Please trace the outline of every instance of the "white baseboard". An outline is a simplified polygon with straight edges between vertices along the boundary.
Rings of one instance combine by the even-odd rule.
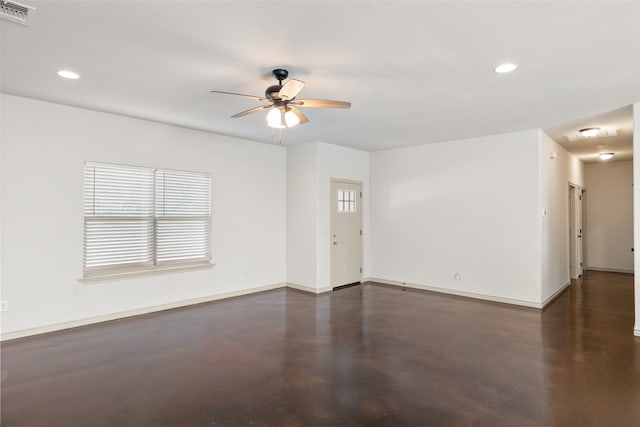
[[[8,340],[67,329],[135,316],[202,303],[214,301],[287,287],[314,294],[320,294],[333,291],[331,287],[315,288],[288,282],[279,283],[232,292],[185,300],[154,306],[77,320],[0,334],[0,341]],[[362,282],[376,282],[400,287],[404,287],[466,297],[534,308],[542,308],[554,300],[566,287],[570,285],[570,281],[565,284],[542,304],[528,301],[511,299],[448,289],[371,277],[362,278]],[[634,329],[634,335],[640,336],[640,329]]]
[[[444,288],[408,283],[372,277],[373,278],[367,278],[368,281],[381,283],[396,286],[416,289],[447,294],[460,296],[477,299],[490,301],[539,309],[543,308],[543,304],[535,302],[498,297],[482,294],[473,293]]]
[[[315,288],[303,285],[288,282],[284,285],[289,288],[295,289],[306,292],[314,294],[319,294],[333,291],[331,287]]]
[[[634,274],[634,270],[633,269],[627,270],[629,269],[620,269],[610,268],[592,267],[588,266],[584,268],[586,269],[585,270],[599,271],[606,272],[623,273],[628,274]]]
[[[571,280],[569,280],[559,289],[542,303],[542,308],[546,307],[548,305],[554,301],[565,289],[571,285]]]
[[[285,287],[286,283],[279,283],[226,293],[185,300],[154,306],[141,308],[127,311],[66,322],[5,333],[0,334],[0,341],[15,339],[50,332],[114,320],[176,308],[202,303],[256,293]]]
[[[640,337],[640,329],[634,329],[634,335],[638,337]]]

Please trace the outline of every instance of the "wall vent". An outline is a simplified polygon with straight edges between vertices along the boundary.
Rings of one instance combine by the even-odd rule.
[[[24,25],[28,25],[30,17],[35,9],[34,7],[29,6],[16,2],[12,1],[0,0],[0,18],[13,22],[18,23]]]

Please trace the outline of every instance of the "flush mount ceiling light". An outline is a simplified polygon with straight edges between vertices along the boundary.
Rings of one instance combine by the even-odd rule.
[[[601,160],[608,160],[614,157],[614,153],[600,153],[599,156]]]
[[[588,138],[592,138],[598,135],[600,131],[600,127],[592,127],[588,128],[584,128],[579,130],[580,134],[585,137]]]
[[[570,135],[566,135],[567,140],[571,142],[583,140],[588,139],[593,139],[597,138],[599,139],[618,135],[618,131],[615,129],[591,128],[585,128],[587,129],[582,129],[574,134]],[[592,130],[590,129],[598,129],[596,130]]]
[[[504,63],[497,66],[494,70],[494,72],[500,74],[509,73],[517,69],[519,65],[512,63]]]
[[[57,73],[57,75],[61,77],[66,79],[70,79],[74,80],[75,79],[79,79],[79,74],[69,70],[59,70]]]

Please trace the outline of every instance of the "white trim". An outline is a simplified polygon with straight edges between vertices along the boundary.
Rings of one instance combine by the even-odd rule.
[[[284,285],[289,288],[295,289],[306,292],[314,294],[320,294],[328,292],[331,292],[333,288],[331,287],[315,288],[303,285],[288,282]]]
[[[479,294],[456,290],[409,283],[371,277],[371,278],[366,279],[372,282],[376,282],[384,284],[408,288],[412,288],[422,290],[460,296],[477,299],[527,307],[540,309],[544,307],[541,303],[528,301],[497,297],[489,295]]]
[[[274,284],[237,291],[185,300],[131,310],[127,311],[71,321],[50,325],[32,328],[6,333],[0,334],[0,341],[8,340],[72,328],[134,316],[192,305],[256,293],[285,287],[285,283]]]
[[[569,280],[563,285],[554,293],[550,296],[542,303],[542,307],[544,308],[545,307],[554,301],[565,289],[571,285],[571,280]]]
[[[93,275],[77,280],[84,284],[90,284],[100,282],[126,279],[139,277],[188,271],[204,269],[208,269],[214,267],[216,263],[207,262],[202,263],[179,265],[155,266],[151,268],[146,268],[131,269],[128,271],[123,269],[115,270],[105,270],[102,272],[95,271],[91,274]]]
[[[585,267],[585,270],[600,271],[606,272],[621,273],[630,274],[634,274],[634,270],[622,269],[608,268],[594,267],[589,266]]]
[[[330,178],[331,183],[332,182],[336,182],[350,184],[357,184],[362,186],[363,182],[364,181],[359,180],[355,180],[336,178]]]
[[[634,329],[634,335],[638,337],[640,337],[640,329]]]

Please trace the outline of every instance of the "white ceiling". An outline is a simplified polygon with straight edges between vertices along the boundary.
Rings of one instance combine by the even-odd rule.
[[[603,145],[630,152],[632,125],[630,104],[640,101],[640,2],[553,2],[285,1],[42,1],[20,0],[37,8],[28,27],[1,20],[1,92],[174,124],[268,143],[273,141],[262,112],[234,120],[229,116],[261,104],[248,98],[208,93],[214,89],[262,96],[267,86],[276,83],[270,73],[273,68],[283,67],[306,85],[299,97],[352,101],[351,110],[304,109],[311,122],[282,132],[283,144],[323,141],[370,151],[535,128],[541,128],[588,162]],[[588,125],[618,128],[620,137],[603,138],[584,154],[564,137]],[[491,70],[506,60],[519,64],[519,69],[509,75],[498,75]],[[56,76],[57,69],[73,69],[82,75],[78,81],[66,81]]]

